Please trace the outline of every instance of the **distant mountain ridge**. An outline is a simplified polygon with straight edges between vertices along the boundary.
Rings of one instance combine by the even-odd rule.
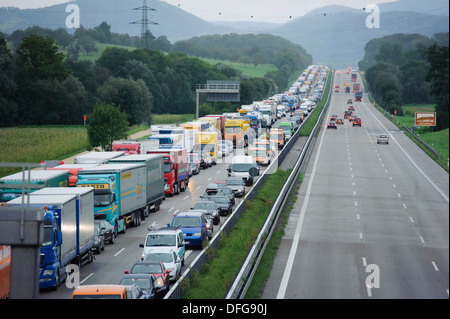
[[[401,0],[389,3],[380,4],[380,29],[370,29],[365,26],[368,13],[361,9],[355,9],[338,5],[328,6],[313,10],[302,16],[284,24],[278,24],[247,22],[207,22],[175,6],[159,0],[148,0],[148,6],[157,10],[149,12],[149,20],[159,24],[148,26],[154,36],[166,35],[170,43],[208,34],[247,33],[267,33],[285,38],[303,47],[313,56],[314,62],[321,62],[337,67],[355,66],[364,57],[364,46],[372,39],[396,33],[416,33],[431,37],[435,32],[449,32],[448,11],[449,5],[446,0]],[[133,36],[140,35],[141,25],[130,23],[142,19],[142,11],[133,9],[142,6],[142,0],[78,0],[74,3],[80,7],[81,24],[86,28],[93,28],[105,20],[111,27],[111,32],[127,33]],[[68,3],[38,9],[20,10],[16,8],[0,8],[0,32],[9,33],[35,25],[50,29],[65,28],[66,17],[70,14],[65,12]]]

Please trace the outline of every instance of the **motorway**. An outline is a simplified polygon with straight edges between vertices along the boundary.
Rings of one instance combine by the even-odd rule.
[[[227,165],[231,164],[232,156],[237,155],[245,155],[247,148],[238,148],[231,154],[224,158],[218,160],[217,164],[200,172],[200,174],[192,176],[186,191],[172,197],[167,197],[163,202],[159,211],[152,213],[137,227],[128,228],[126,234],[119,234],[114,244],[106,244],[105,250],[98,255],[94,255],[96,260],[92,263],[81,267],[79,279],[81,285],[98,284],[118,284],[124,275],[124,271],[130,269],[136,261],[140,260],[142,249],[138,245],[144,243],[148,231],[147,227],[153,224],[164,226],[171,222],[173,214],[179,211],[185,211],[193,207],[203,194],[206,188],[207,184],[216,181],[224,181],[228,178],[227,169]],[[40,290],[39,299],[68,299],[72,297],[73,287],[68,287],[63,282],[56,291],[44,290]],[[182,268],[182,273],[186,269],[200,251],[196,250],[187,249],[185,264]],[[214,225],[214,235],[227,218],[222,215],[220,225]],[[73,157],[64,160],[65,163],[73,163]],[[235,209],[242,199],[236,197]],[[265,168],[262,165],[260,175],[262,174]],[[280,120],[274,124],[275,128]],[[250,189],[246,185],[246,190]]]
[[[289,220],[263,294],[262,299],[354,299],[377,298],[381,299],[414,298],[449,298],[449,175],[372,105],[365,93],[362,102],[354,102],[356,114],[362,118],[362,127],[354,126],[347,120],[335,130],[326,128],[330,115],[336,114],[342,117],[347,107],[347,98],[353,98],[354,93],[343,93],[343,82],[351,83],[349,74],[335,75],[334,84],[340,84],[340,93],[333,92],[326,119],[322,124],[295,204],[290,214]],[[387,133],[390,137],[390,144],[377,144],[377,135]]]

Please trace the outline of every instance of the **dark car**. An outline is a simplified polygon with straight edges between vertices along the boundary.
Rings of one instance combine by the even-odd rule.
[[[327,130],[328,129],[332,128],[337,129],[337,125],[335,121],[330,121],[327,126]]]
[[[95,253],[99,254],[104,250],[105,246],[105,239],[100,229],[100,227],[96,226],[94,226],[94,248]]]
[[[203,196],[213,196],[217,195],[226,196],[229,200],[232,206],[233,205],[235,204],[235,196],[232,191],[231,189],[226,188],[226,185],[220,185],[215,183],[211,183],[207,185],[205,192]]]
[[[104,220],[94,220],[94,225],[99,227],[101,233],[103,234],[105,242],[112,244],[114,244],[115,240],[115,237],[114,226],[111,225],[108,221]]]
[[[128,294],[128,299],[154,299],[148,294],[147,294],[145,290],[141,289],[141,287],[140,286],[136,284],[131,284],[133,285],[126,285],[127,290]]]
[[[229,177],[226,181],[226,185],[231,188],[236,197],[243,197],[245,193],[245,183],[241,177]]]
[[[219,210],[216,204],[212,201],[202,200],[198,202],[197,202],[193,208],[191,209],[196,210],[206,210],[207,214],[208,215],[212,218],[213,222],[214,225],[218,225],[220,222],[220,217]]]
[[[150,274],[126,274],[121,280],[119,284],[127,286],[135,285],[139,286],[142,292],[144,297],[139,299],[150,299],[163,298],[166,292],[157,287],[158,285],[157,279],[154,275]]]
[[[135,263],[130,271],[125,271],[124,274],[151,274],[155,276],[157,284],[155,284],[157,288],[166,293],[168,292],[169,288],[170,273],[173,269],[166,269],[162,262],[148,261],[139,261]],[[158,281],[159,277],[161,279]]]
[[[219,210],[219,214],[223,216],[226,216],[232,212],[232,206],[229,200],[226,196],[222,196],[216,195],[214,196],[203,196],[203,199],[206,200],[215,202],[215,203]]]
[[[347,119],[354,113],[350,110],[348,110],[344,112],[344,119]]]
[[[336,124],[340,124],[343,125],[344,124],[344,120],[342,118],[338,117],[337,116],[336,123]]]

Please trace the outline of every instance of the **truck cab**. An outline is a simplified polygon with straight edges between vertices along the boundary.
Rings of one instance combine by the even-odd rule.
[[[259,173],[259,168],[255,160],[250,156],[234,156],[232,162],[232,164],[228,166],[228,176],[238,176],[242,178],[247,186],[249,186],[253,184],[255,178]]]

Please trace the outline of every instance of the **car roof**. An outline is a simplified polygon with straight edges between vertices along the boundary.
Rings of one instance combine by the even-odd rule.
[[[181,212],[177,213],[176,217],[182,216],[185,217],[199,217],[205,213],[206,212],[195,210],[191,210],[189,211]]]

